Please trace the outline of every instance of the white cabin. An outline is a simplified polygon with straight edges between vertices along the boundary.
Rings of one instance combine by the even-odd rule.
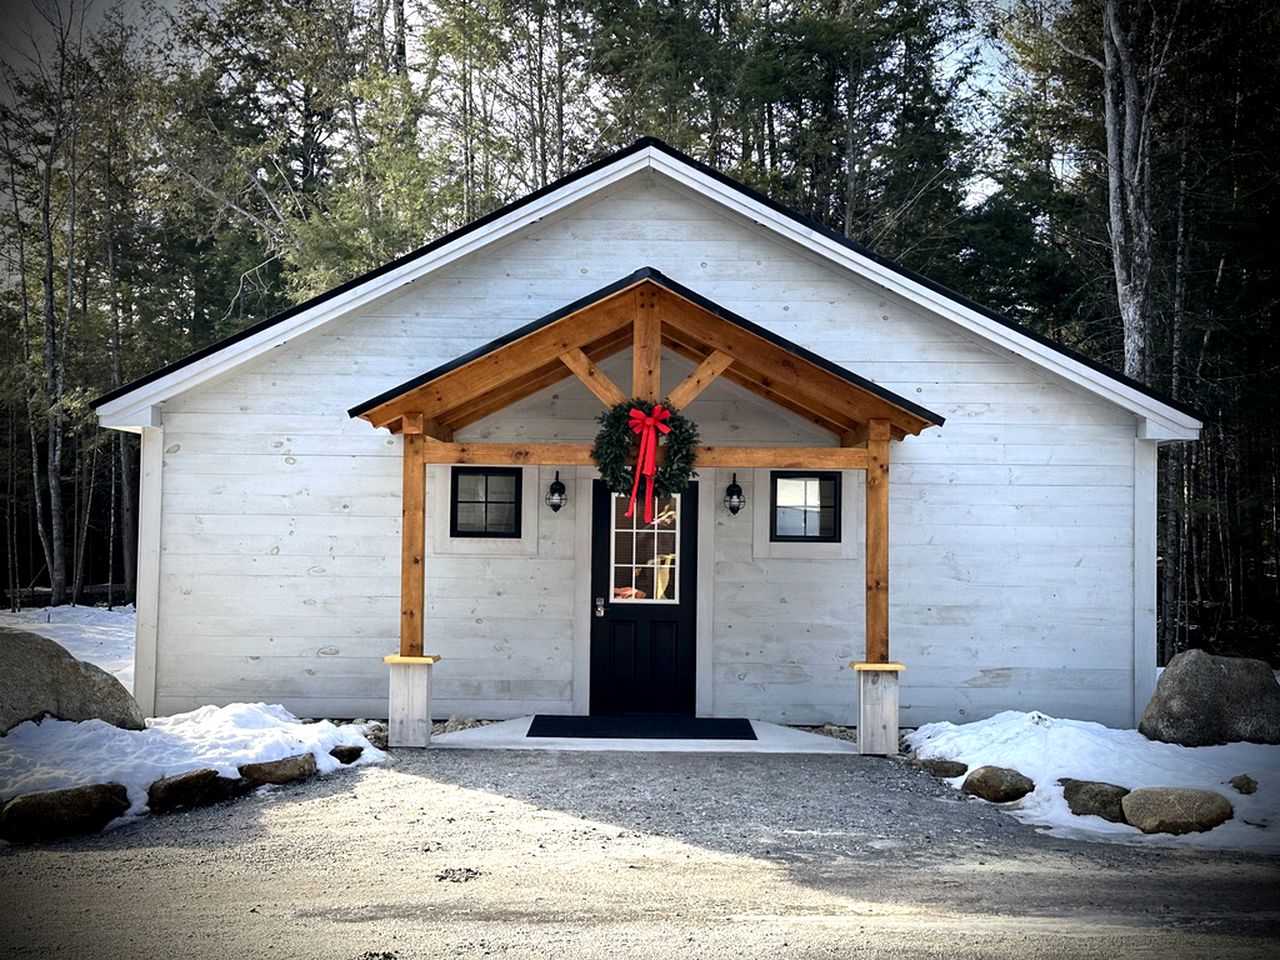
[[[858,722],[859,686],[850,663],[899,663],[901,722],[964,721],[1019,708],[1131,727],[1155,685],[1156,444],[1197,438],[1195,414],[832,233],[654,140],[644,140],[411,254],[97,400],[102,425],[143,434],[136,695],[145,712],[160,715],[231,701],[276,701],[302,716],[387,717],[387,655],[433,656],[430,713],[482,717],[654,710],[803,724]],[[659,502],[654,524],[626,517],[588,455],[607,401],[677,397],[700,433],[696,486]],[[556,512],[544,500],[557,474],[568,498]],[[746,504],[730,513],[725,490],[735,478]],[[654,320],[625,314],[648,295]]]

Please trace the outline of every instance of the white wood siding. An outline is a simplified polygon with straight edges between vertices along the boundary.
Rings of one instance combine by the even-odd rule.
[[[162,713],[236,699],[280,701],[301,714],[385,715],[387,677],[380,657],[396,647],[399,579],[399,440],[346,417],[346,408],[638,269],[651,265],[719,303],[948,417],[946,426],[894,445],[891,469],[891,645],[908,669],[902,678],[903,723],[975,718],[1016,706],[1128,725],[1133,711],[1135,418],[968,336],[667,185],[645,182],[580,205],[391,298],[165,404],[156,709]],[[538,506],[534,540],[521,555],[427,556],[428,649],[445,655],[433,678],[438,713],[508,716],[533,710],[567,711],[574,702],[575,579],[587,569],[577,525],[587,522],[587,491],[573,489],[570,506],[556,516]],[[741,472],[752,507],[736,517],[717,513],[714,566],[713,710],[799,723],[854,717],[854,678],[846,663],[862,650],[861,559],[811,561],[756,556],[750,512],[768,501]],[[709,442],[815,443],[821,433],[725,384],[717,384],[690,408]],[[469,438],[587,439],[594,433],[595,400],[569,381],[465,431]],[[429,511],[446,509],[441,470],[429,479]],[[626,360],[606,365],[626,391]],[[552,472],[527,470],[540,495]],[[689,366],[668,358],[669,378]],[[845,494],[859,511],[860,495],[850,483]]]

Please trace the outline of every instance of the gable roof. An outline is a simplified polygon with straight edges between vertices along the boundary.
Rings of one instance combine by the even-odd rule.
[[[646,137],[386,264],[96,398],[92,403],[105,426],[131,425],[141,409],[160,402],[374,298],[628,176],[649,167],[757,221],[913,301],[1129,410],[1154,425],[1154,436],[1161,439],[1194,439],[1201,425],[1199,414],[1192,408],[989,309],[820,224],[654,138]]]
[[[622,298],[634,290],[664,291],[670,295],[660,314],[664,344],[698,363],[728,344],[712,330],[717,319],[748,338],[729,336],[749,348],[762,346],[773,355],[762,362],[781,357],[784,367],[806,385],[797,392],[774,377],[738,368],[739,358],[723,370],[724,375],[756,393],[825,421],[832,432],[843,433],[875,416],[889,420],[899,435],[916,434],[930,426],[942,426],[945,418],[912,401],[882,387],[729,310],[648,266],[561,308],[351,408],[349,414],[383,426],[403,416],[406,402],[429,418],[441,418],[451,430],[479,418],[476,411],[465,412],[456,395],[449,404],[423,396],[427,388],[488,358],[501,366],[507,353],[508,379],[514,382],[498,400],[500,409],[574,374],[559,358],[570,347],[583,349],[592,363],[630,346],[631,314]],[[598,316],[605,322],[585,328],[571,344],[560,335],[540,338],[547,341],[541,355],[535,355],[538,335],[570,319]],[[806,393],[827,412],[818,415],[806,401]],[[683,313],[687,319],[683,327],[673,319]],[[479,392],[492,396],[494,387]],[[423,412],[424,403],[435,407]],[[451,409],[459,419],[453,423]]]

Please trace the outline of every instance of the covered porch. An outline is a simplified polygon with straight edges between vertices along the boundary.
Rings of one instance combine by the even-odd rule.
[[[858,678],[859,742],[862,753],[885,754],[897,751],[897,679],[904,665],[891,661],[889,611],[889,463],[892,444],[942,422],[942,418],[731,312],[653,270],[645,269],[352,409],[351,414],[403,437],[403,507],[399,652],[386,658],[392,671],[391,699],[392,743],[424,746],[430,738],[431,633],[426,621],[427,487],[428,465],[546,467],[590,473],[594,463],[590,443],[557,441],[497,442],[454,438],[468,427],[568,378],[575,378],[607,409],[632,399],[652,403],[661,401],[697,422],[696,399],[720,378],[814,426],[830,442],[812,446],[760,446],[709,444],[697,447],[695,470],[859,471],[865,474],[863,586],[865,613],[863,656],[852,664]],[[629,392],[601,368],[605,361],[629,349],[631,355]],[[661,390],[663,349],[690,368],[673,388]],[[704,507],[720,500],[703,494]]]

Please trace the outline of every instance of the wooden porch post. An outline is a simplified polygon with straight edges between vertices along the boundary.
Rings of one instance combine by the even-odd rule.
[[[420,413],[403,417],[402,510],[402,561],[399,653],[384,657],[390,671],[388,722],[388,744],[394,747],[424,747],[430,744],[431,731],[430,672],[438,657],[424,655],[425,588],[424,584],[426,464],[425,450],[424,419]]]
[[[869,435],[867,443],[866,500],[865,620],[865,661],[873,663],[887,662],[889,658],[888,591],[889,505],[888,497],[890,426],[887,420],[872,420],[869,425]]]
[[[407,429],[403,434],[402,552],[400,635],[400,655],[407,657],[422,657],[424,646],[424,599],[425,507],[425,438],[421,432],[411,433]]]
[[[890,439],[890,423],[883,419],[872,419],[868,426],[866,475],[865,642],[865,661],[852,664],[859,681],[859,713],[858,736],[859,752],[865,755],[892,755],[898,753],[899,706],[898,679],[903,665],[889,662],[889,619],[888,604],[889,516],[888,483]]]

